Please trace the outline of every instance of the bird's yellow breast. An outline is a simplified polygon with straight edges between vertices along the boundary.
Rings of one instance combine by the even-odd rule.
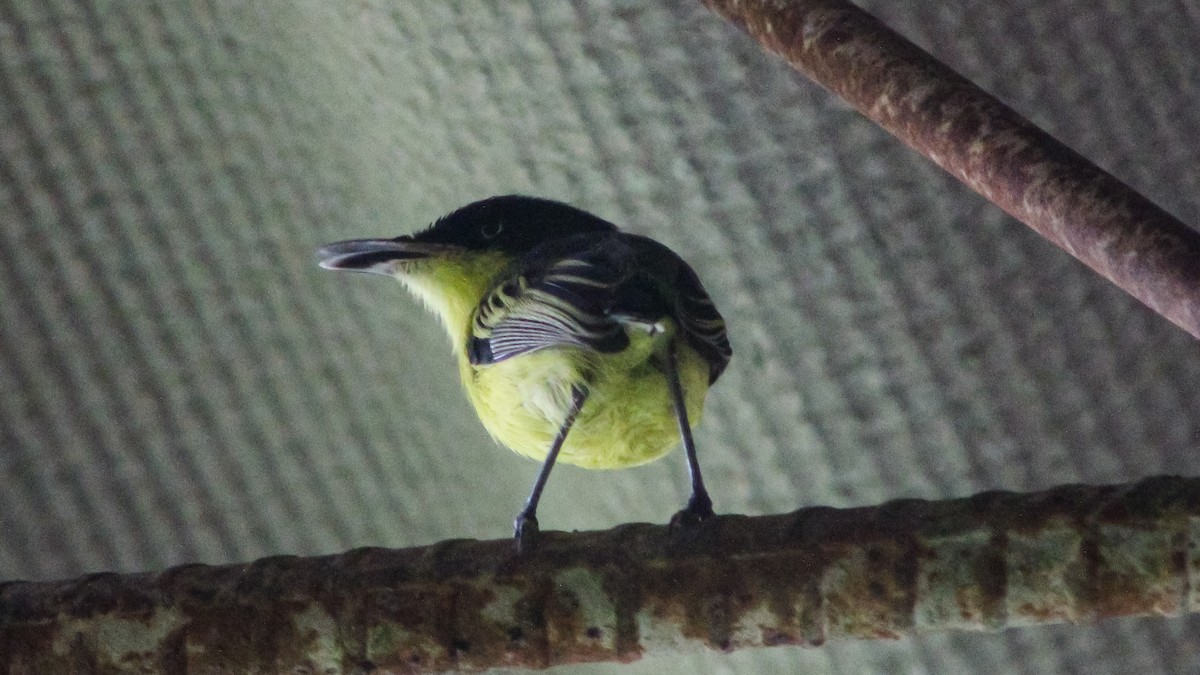
[[[637,329],[630,331],[631,347],[617,354],[603,354],[572,347],[549,348],[485,366],[474,366],[461,358],[459,371],[469,397],[485,427],[494,438],[517,453],[539,460],[544,459],[568,412],[572,398],[572,387],[587,383],[588,396],[561,450],[559,461],[592,469],[614,469],[640,465],[662,457],[681,441],[664,372],[659,368],[655,355],[664,353],[661,340],[676,339],[669,335],[650,336]],[[678,348],[679,372],[689,418],[692,425],[699,421],[708,384],[708,364],[692,349],[681,343]]]
[[[517,453],[536,459],[544,459],[568,412],[572,398],[572,386],[586,384],[589,395],[559,454],[559,461],[594,469],[611,469],[635,466],[662,457],[681,441],[665,375],[658,364],[666,350],[666,340],[677,340],[678,369],[690,423],[698,423],[709,382],[708,363],[679,337],[673,325],[653,336],[638,328],[629,328],[630,347],[612,355],[571,347],[547,348],[488,365],[471,365],[463,349],[477,304],[508,261],[497,255],[481,255],[441,261],[436,265],[408,269],[397,277],[442,320],[454,346],[463,385],[484,426],[495,439]]]

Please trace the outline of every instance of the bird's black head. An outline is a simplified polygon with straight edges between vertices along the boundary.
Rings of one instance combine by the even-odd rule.
[[[509,195],[488,198],[465,206],[441,218],[423,232],[386,239],[359,239],[336,242],[318,249],[317,260],[326,269],[376,273],[390,275],[419,268],[425,261],[464,252],[496,251],[517,258],[542,245],[580,235],[615,232],[617,228],[611,223],[564,203],[529,196]]]
[[[431,227],[412,236],[413,241],[425,243],[454,245],[469,250],[499,250],[512,255],[521,255],[550,240],[590,233],[603,233],[617,231],[615,225],[582,210],[557,201],[520,195],[505,195],[492,197],[466,205],[437,220]]]

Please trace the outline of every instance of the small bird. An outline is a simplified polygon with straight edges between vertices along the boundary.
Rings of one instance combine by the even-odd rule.
[[[690,426],[699,419],[707,390],[724,371],[732,354],[723,319],[693,270],[669,248],[647,237],[620,232],[614,224],[562,202],[509,194],[476,201],[441,218],[423,232],[391,238],[348,240],[323,246],[316,255],[325,269],[373,273],[395,277],[440,319],[451,340],[465,392],[491,436],[515,452],[544,462],[531,492],[513,527],[518,552],[532,550],[538,530],[537,504],[556,460],[594,470],[637,466],[662,457],[683,440],[691,482],[692,497],[671,523],[687,527],[713,516],[712,503],[701,476]]]

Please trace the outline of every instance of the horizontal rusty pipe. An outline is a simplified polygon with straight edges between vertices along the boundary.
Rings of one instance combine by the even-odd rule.
[[[705,648],[723,650],[782,644],[818,645],[831,638],[896,638],[918,632],[955,630],[988,631],[1035,624],[1090,621],[1111,616],[1178,615],[1200,609],[1200,480],[1164,477],[1122,486],[1066,486],[1035,494],[990,493],[944,502],[909,500],[855,509],[809,508],[779,516],[718,516],[687,537],[667,527],[636,523],[601,532],[545,533],[534,555],[517,557],[510,540],[481,542],[462,540],[403,550],[363,549],[321,558],[274,557],[243,565],[191,565],[151,574],[101,574],[60,582],[10,582],[0,586],[0,672],[365,672],[472,670],[501,666],[539,667],[581,661],[629,661],[657,651]]]
[[[795,68],[847,101],[855,108],[976,191],[1174,323],[1200,339],[1200,234],[1093,164],[859,8],[842,0],[702,0],[708,7],[737,26]]]

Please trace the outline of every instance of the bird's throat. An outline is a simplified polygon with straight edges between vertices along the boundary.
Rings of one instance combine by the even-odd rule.
[[[506,270],[511,260],[500,254],[482,254],[466,254],[447,259],[431,260],[398,272],[396,276],[414,296],[439,318],[455,347],[465,340],[470,331],[472,317],[480,302],[491,288],[500,274]]]

